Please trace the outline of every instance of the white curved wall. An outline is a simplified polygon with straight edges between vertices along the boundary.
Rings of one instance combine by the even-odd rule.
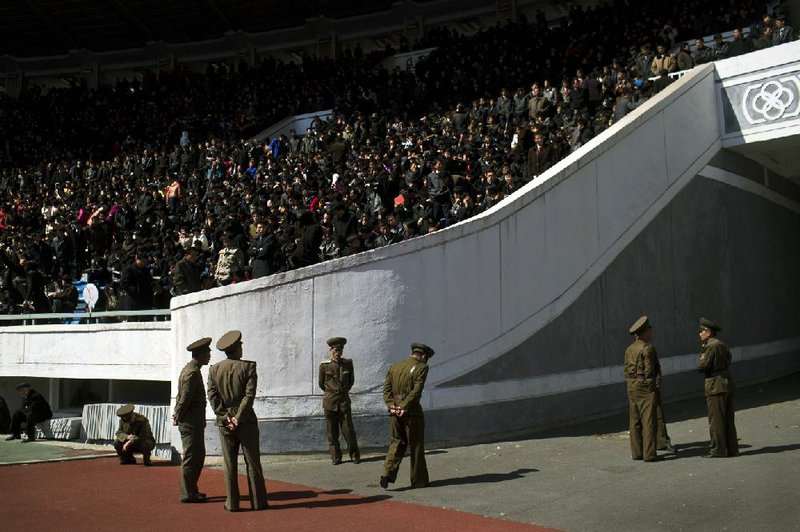
[[[565,309],[638,232],[637,225],[656,204],[665,202],[702,169],[719,148],[719,130],[714,91],[714,67],[707,64],[671,86],[668,95],[645,105],[646,109],[613,128],[521,190],[495,210],[444,231],[371,252],[259,280],[174,299],[172,309],[176,345],[186,345],[200,336],[218,337],[233,327],[243,330],[245,357],[259,362],[259,387],[256,411],[263,420],[322,414],[316,383],[318,362],[327,357],[325,338],[340,334],[349,338],[345,356],[355,358],[357,411],[378,413],[384,411],[377,396],[389,364],[408,355],[410,341],[423,341],[436,349],[424,406],[435,409],[439,400],[452,407],[452,389],[436,389],[436,384],[467,372],[525,340]],[[491,386],[471,397],[473,402],[493,401]],[[697,124],[689,137],[682,124]],[[187,359],[184,355],[176,364],[176,369]]]

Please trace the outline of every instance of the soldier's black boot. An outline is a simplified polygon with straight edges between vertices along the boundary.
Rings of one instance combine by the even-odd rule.
[[[389,482],[390,482],[389,478],[385,476],[381,476],[379,481],[380,483],[381,488],[386,489],[388,489]]]

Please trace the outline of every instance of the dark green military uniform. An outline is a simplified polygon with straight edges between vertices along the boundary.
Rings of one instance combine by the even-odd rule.
[[[114,447],[122,464],[136,464],[133,453],[142,453],[144,466],[149,466],[151,452],[155,446],[155,441],[149,421],[146,417],[134,411],[134,404],[128,404],[121,407],[116,411],[120,419]],[[124,449],[125,444],[130,441],[128,448]]]
[[[239,511],[238,462],[239,447],[242,447],[246,465],[249,485],[249,495],[252,509],[259,510],[268,507],[267,492],[260,460],[260,435],[256,415],[253,408],[257,385],[257,371],[255,361],[241,361],[241,333],[237,331],[229,331],[218,340],[217,349],[223,350],[229,358],[213,365],[209,370],[208,389],[208,398],[217,418],[224,464],[225,483],[227,496],[226,509],[232,511]]]
[[[733,379],[729,370],[732,360],[732,356],[726,345],[715,336],[721,329],[709,320],[701,318],[701,328],[713,334],[703,343],[697,369],[705,375],[704,388],[707,403],[710,434],[710,448],[708,457],[733,457],[739,454],[738,438],[735,423],[735,413],[733,398],[735,388]]]
[[[205,502],[205,495],[198,491],[198,481],[202,471],[206,454],[205,444],[206,410],[206,394],[200,367],[208,363],[211,338],[203,338],[189,345],[186,349],[193,353],[193,357],[182,370],[178,382],[178,393],[173,415],[173,423],[177,425],[181,434],[182,450],[181,502]]]
[[[429,476],[425,459],[424,436],[424,414],[420,401],[429,368],[426,362],[434,354],[434,350],[422,343],[412,343],[412,356],[391,366],[387,373],[383,388],[383,398],[390,414],[390,425],[391,441],[384,464],[380,484],[385,488],[391,483],[395,482],[400,465],[406,450],[410,450],[411,469],[410,474],[412,487],[417,488],[429,486]]]
[[[322,361],[319,368],[318,385],[324,391],[323,404],[326,421],[326,432],[331,459],[334,465],[341,463],[342,455],[339,441],[340,427],[341,433],[348,445],[348,450],[351,460],[356,463],[360,463],[360,454],[356,434],[352,420],[349,392],[354,383],[353,360],[341,357],[341,353],[347,340],[341,337],[330,338],[327,342],[332,351],[338,349],[338,360],[334,357]]]
[[[672,446],[666,425],[661,396],[662,380],[662,376],[660,364],[657,358],[656,394],[655,398],[656,402],[657,436],[657,450],[668,450],[674,453],[677,452]]]
[[[626,379],[629,404],[629,422],[631,452],[633,460],[655,461],[657,454],[657,424],[656,407],[657,399],[656,395],[659,364],[657,354],[653,346],[637,337],[635,341],[626,349],[624,356],[624,375]],[[637,335],[650,327],[645,315],[628,330],[632,334]]]

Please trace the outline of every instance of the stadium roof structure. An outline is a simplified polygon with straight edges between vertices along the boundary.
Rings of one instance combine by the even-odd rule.
[[[23,58],[60,55],[80,49],[96,52],[104,52],[142,47],[151,42],[180,43],[200,42],[220,38],[232,32],[260,33],[303,25],[307,20],[325,18],[334,20],[383,11],[392,8],[393,0],[299,0],[288,2],[281,0],[19,0],[0,3],[0,55]],[[427,2],[416,0],[423,5]]]

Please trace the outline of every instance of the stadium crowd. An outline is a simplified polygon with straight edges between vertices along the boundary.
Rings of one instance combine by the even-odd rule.
[[[5,266],[2,307],[4,313],[70,311],[78,302],[70,282],[87,273],[88,280],[104,288],[98,310],[167,308],[171,296],[242,281],[380,247],[442,229],[490,208],[617,121],[674,80],[667,74],[715,60],[790,41],[796,36],[783,17],[761,17],[762,3],[707,0],[689,6],[619,0],[590,9],[575,7],[557,24],[543,18],[497,25],[470,37],[436,28],[414,47],[438,46],[411,71],[387,71],[380,63],[398,49],[365,54],[360,48],[346,49],[337,60],[305,57],[301,65],[266,58],[254,67],[215,65],[202,74],[183,69],[91,89],[78,85],[64,89],[26,88],[18,99],[0,99],[0,236],[0,259]],[[245,141],[261,128],[289,115],[334,108],[331,120],[315,120],[307,131],[259,141]],[[700,38],[693,48],[684,40],[734,29],[735,40],[706,47]]]

